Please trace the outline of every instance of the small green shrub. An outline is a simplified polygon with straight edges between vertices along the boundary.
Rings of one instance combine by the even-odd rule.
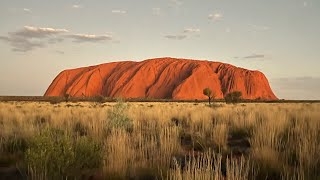
[[[25,156],[25,160],[30,169],[38,174],[46,175],[54,179],[64,179],[70,167],[74,161],[75,155],[73,151],[73,147],[71,138],[64,131],[57,129],[46,129],[38,135],[34,137],[31,142],[30,146],[27,150]]]
[[[121,101],[117,101],[119,102],[110,110],[108,114],[109,122],[109,127],[112,129],[121,129],[131,132],[133,128],[133,124],[132,120],[128,117],[127,113],[128,105],[125,103]]]
[[[50,128],[44,130],[38,135],[32,138],[30,145],[25,154],[25,161],[29,169],[29,173],[31,177],[45,177],[48,179],[66,179],[69,177],[79,177],[84,171],[93,170],[97,168],[101,167],[102,162],[102,158],[103,146],[99,143],[88,137],[84,136],[74,139],[74,136],[71,135],[62,130],[58,129],[48,129]]]

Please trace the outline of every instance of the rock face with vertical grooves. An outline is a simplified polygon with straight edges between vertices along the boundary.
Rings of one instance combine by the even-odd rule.
[[[258,71],[253,71],[218,62],[183,59],[169,58],[158,58],[146,60],[139,62],[128,61],[107,63],[93,66],[67,70],[62,71],[53,81],[47,90],[44,96],[63,96],[67,94],[73,97],[87,97],[100,96],[130,98],[148,98],[169,99],[182,100],[207,99],[203,94],[203,88],[209,87],[215,94],[218,99],[223,98],[227,93],[235,91],[241,91],[243,99],[252,99],[275,100],[277,99],[271,89],[267,79],[264,74]]]

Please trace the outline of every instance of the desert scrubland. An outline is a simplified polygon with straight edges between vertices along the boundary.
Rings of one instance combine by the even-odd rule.
[[[234,104],[216,103],[210,106],[205,103],[176,103],[172,102],[162,103],[151,102],[137,103],[127,103],[123,102],[107,103],[80,102],[74,103],[19,102],[0,102],[0,176],[21,179],[171,179],[228,179],[232,180],[243,179],[320,179],[320,103],[266,104],[262,103]]]

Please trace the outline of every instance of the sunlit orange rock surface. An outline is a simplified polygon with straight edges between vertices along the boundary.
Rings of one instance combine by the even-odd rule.
[[[63,96],[67,94],[74,97],[84,97],[101,96],[131,98],[148,98],[171,99],[182,100],[207,99],[203,94],[203,89],[207,87],[213,90],[217,98],[223,98],[227,93],[235,91],[241,91],[244,99],[256,99],[273,100],[277,99],[270,87],[267,79],[264,74],[258,71],[252,71],[219,62],[193,60],[170,58],[158,58],[156,59],[151,59],[139,62],[128,61],[107,63],[94,66],[80,68],[67,70],[62,71],[53,81],[47,90],[44,96]]]

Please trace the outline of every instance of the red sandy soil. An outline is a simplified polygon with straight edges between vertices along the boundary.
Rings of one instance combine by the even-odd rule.
[[[66,93],[73,97],[86,97],[101,96],[131,98],[152,98],[181,100],[208,99],[203,93],[204,88],[209,87],[215,94],[217,99],[223,98],[227,93],[235,91],[241,91],[243,99],[255,99],[259,98],[265,100],[276,100],[277,98],[272,91],[267,79],[264,74],[258,71],[253,71],[218,62],[182,59],[170,58],[158,58],[156,59],[151,59],[138,62],[129,61],[115,62],[80,68],[67,70],[62,71],[54,80],[46,91],[45,96],[64,96]]]

